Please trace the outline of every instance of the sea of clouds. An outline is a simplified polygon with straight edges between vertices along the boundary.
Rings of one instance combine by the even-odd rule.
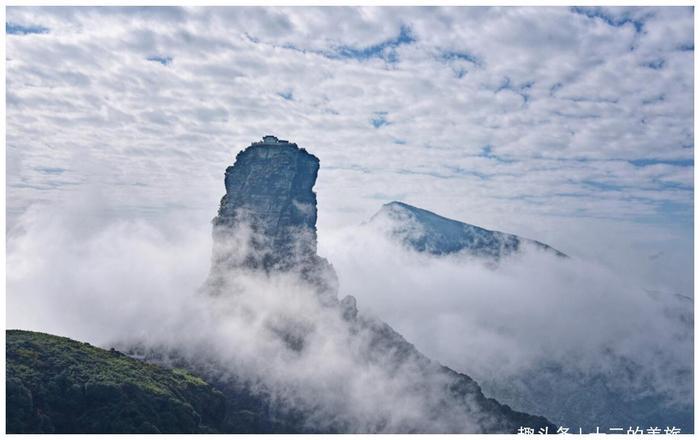
[[[477,432],[490,414],[462,409],[472,396],[452,397],[445,392],[452,379],[417,355],[398,362],[394,351],[374,350],[377,334],[374,326],[354,325],[343,318],[342,308],[324,305],[313,287],[296,272],[270,274],[241,268],[218,275],[226,281],[213,296],[205,288],[211,254],[210,225],[189,229],[181,218],[158,226],[135,220],[95,223],[94,212],[74,206],[57,209],[51,216],[44,210],[29,210],[22,220],[23,229],[12,232],[8,255],[8,327],[48,332],[103,346],[135,351],[135,355],[154,351],[166,357],[172,353],[207,377],[217,381],[241,383],[283,408],[304,412],[310,429],[350,432]],[[245,246],[246,232],[231,246]]]
[[[225,274],[230,280],[222,295],[211,296],[202,291],[210,269],[212,243],[210,225],[199,218],[167,218],[157,223],[130,219],[116,220],[98,215],[101,198],[88,196],[70,206],[29,209],[8,238],[7,327],[49,332],[104,346],[127,346],[132,343],[189,353],[194,357],[204,346],[222,373],[239,376],[266,389],[287,404],[312,411],[316,418],[362,431],[402,431],[407,426],[431,426],[431,430],[469,431],[475,424],[454,413],[435,420],[440,426],[426,425],[431,399],[413,390],[411,383],[442,380],[415,362],[398,375],[389,359],[367,364],[365,354],[372,334],[356,335],[339,313],[329,313],[309,286],[295,272],[271,276],[244,270]],[[479,381],[488,393],[519,409],[548,416],[557,423],[577,420],[569,413],[552,408],[551,403],[577,392],[578,385],[593,377],[602,377],[607,388],[628,399],[652,395],[660,407],[686,408],[692,407],[692,298],[672,290],[650,289],[638,280],[627,278],[598,263],[575,257],[564,259],[534,249],[492,265],[466,256],[434,257],[410,251],[391,241],[378,229],[366,224],[330,233],[323,241],[322,254],[330,259],[340,279],[340,296],[355,295],[361,315],[383,319],[426,355]],[[597,408],[606,396],[580,396],[582,408]],[[295,335],[305,342],[302,356],[280,334]],[[544,390],[536,389],[537,377],[551,381]],[[333,419],[330,414],[346,414],[343,420]]]

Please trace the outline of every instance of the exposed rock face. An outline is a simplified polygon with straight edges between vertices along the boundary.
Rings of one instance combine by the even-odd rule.
[[[234,165],[227,168],[225,176],[226,193],[222,198],[218,214],[213,221],[214,245],[211,284],[217,285],[217,275],[230,269],[243,267],[253,269],[288,271],[297,270],[331,297],[335,295],[337,277],[329,263],[317,255],[316,222],[317,218],[316,195],[313,189],[319,168],[319,159],[296,145],[272,136],[265,136],[262,142],[255,142],[237,155]]]
[[[263,252],[256,258],[251,258],[250,264],[267,268],[290,266],[316,253],[316,196],[312,189],[319,169],[319,159],[291,143],[256,143],[238,154],[234,165],[227,168],[225,176],[226,195],[222,199],[218,214],[214,220],[215,234],[226,234],[231,227],[243,222],[251,226],[258,246]]]
[[[459,253],[465,253],[473,256],[490,258],[495,260],[521,251],[525,246],[530,245],[538,249],[550,252],[560,257],[567,257],[563,253],[541,242],[527,239],[511,234],[489,230],[480,227],[443,217],[432,212],[403,203],[394,201],[384,205],[379,212],[372,217],[370,223],[380,227],[392,237],[415,251],[439,255]]]

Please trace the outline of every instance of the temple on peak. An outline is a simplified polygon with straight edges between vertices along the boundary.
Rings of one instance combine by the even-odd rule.
[[[255,144],[273,145],[280,144],[286,144],[290,143],[286,140],[278,139],[276,136],[272,135],[266,135],[262,137],[262,142],[255,142]]]

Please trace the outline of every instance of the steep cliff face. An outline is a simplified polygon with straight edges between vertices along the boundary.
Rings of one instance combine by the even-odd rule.
[[[329,263],[317,255],[316,222],[317,218],[316,195],[313,189],[319,169],[319,159],[293,143],[279,140],[273,136],[266,136],[262,142],[255,142],[237,155],[234,165],[226,168],[225,179],[226,194],[222,198],[217,216],[213,221],[213,234],[214,242],[212,272],[209,284],[213,286],[221,285],[221,275],[233,269],[242,268],[281,271],[298,270],[309,281],[315,284],[323,294],[333,297],[337,288],[336,276]]]
[[[231,228],[243,224],[249,225],[256,247],[262,253],[250,255],[250,264],[267,268],[287,268],[316,254],[316,195],[312,190],[319,168],[319,159],[291,143],[255,143],[237,155],[235,164],[227,168],[225,176],[226,195],[222,199],[217,217],[213,220],[215,234],[220,236],[229,233]]]

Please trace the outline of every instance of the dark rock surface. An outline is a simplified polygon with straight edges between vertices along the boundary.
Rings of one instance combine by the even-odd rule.
[[[225,179],[226,194],[222,198],[217,217],[212,221],[214,242],[212,272],[209,282],[212,286],[220,285],[220,274],[239,267],[278,271],[297,270],[318,287],[321,293],[335,296],[337,289],[337,278],[329,262],[317,255],[316,221],[317,217],[317,199],[313,189],[319,169],[319,159],[296,145],[272,136],[265,136],[262,142],[255,142],[237,155],[234,165],[226,168]]]
[[[263,251],[260,255],[250,255],[249,263],[267,268],[282,268],[299,263],[316,254],[316,195],[312,190],[319,168],[319,159],[293,143],[255,143],[238,154],[234,165],[227,168],[225,176],[226,195],[222,199],[218,215],[213,221],[215,234],[225,234],[229,228],[244,223],[251,227],[257,247]]]
[[[486,229],[440,216],[432,212],[403,203],[394,201],[386,204],[372,218],[369,224],[374,224],[386,229],[389,235],[413,250],[438,255],[464,253],[475,256],[497,259],[520,252],[526,245],[530,245],[538,249],[550,252],[560,257],[566,257],[565,254],[541,242],[524,238],[511,234]]]

